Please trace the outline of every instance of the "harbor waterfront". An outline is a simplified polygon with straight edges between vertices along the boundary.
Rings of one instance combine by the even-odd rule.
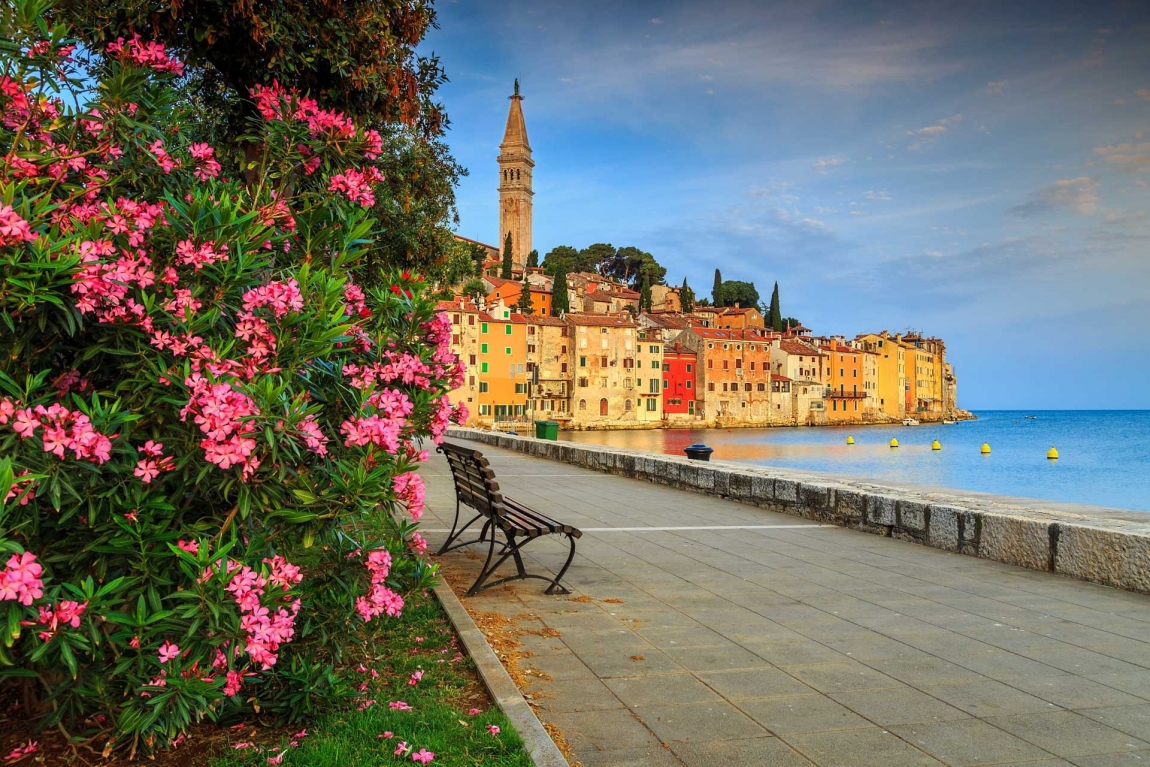
[[[872,480],[965,490],[1150,512],[1150,411],[976,411],[977,420],[947,425],[748,429],[580,431],[560,432],[560,439],[681,456],[685,446],[701,441],[715,450],[712,459],[824,472]],[[1060,458],[1051,461],[1045,457],[1050,447],[1056,447]],[[991,454],[980,454],[982,443],[991,445]],[[939,440],[942,450],[931,450],[932,441]],[[892,438],[898,439],[899,448],[888,447]],[[854,436],[855,444],[847,445],[847,436]]]

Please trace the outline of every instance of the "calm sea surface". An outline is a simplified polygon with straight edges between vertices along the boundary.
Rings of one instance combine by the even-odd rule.
[[[978,411],[979,420],[950,425],[833,427],[711,430],[590,431],[560,433],[561,439],[677,455],[688,445],[699,441],[715,449],[711,459],[814,470],[849,476],[1146,511],[1150,511],[1150,411]],[[1045,458],[1049,447],[1056,446],[1061,457],[1056,462]],[[993,452],[985,457],[978,452],[983,441],[990,444]],[[941,452],[929,449],[935,438],[943,444]],[[898,450],[888,447],[892,436],[900,442]],[[848,433],[856,439],[854,446],[845,444]]]

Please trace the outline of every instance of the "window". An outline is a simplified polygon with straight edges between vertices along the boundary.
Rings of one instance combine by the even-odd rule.
[[[468,382],[470,386],[475,386],[476,381],[475,380],[475,376],[471,375],[469,378]]]
[[[536,334],[536,330],[535,326],[531,326],[529,325],[527,329],[527,335],[534,335]]]
[[[522,374],[523,372],[524,374],[524,363],[523,365],[522,363],[518,365],[518,373]]]
[[[512,325],[510,324],[506,324],[505,327],[505,334],[507,335],[511,335],[512,333]]]
[[[584,388],[588,387],[589,383],[589,379],[585,377],[581,377],[579,380],[579,386]]]
[[[532,372],[535,368],[535,363],[533,362],[527,362],[526,365],[526,370],[528,373]]]
[[[480,416],[488,416],[491,414],[490,405],[484,404],[479,405]]]
[[[686,367],[686,372],[690,373],[691,371],[692,373],[692,364],[687,362]]]
[[[580,399],[578,405],[578,409],[585,412],[587,403],[585,399]]]
[[[691,388],[692,390],[692,381],[688,380],[686,382],[686,389],[690,390]]]
[[[601,334],[607,334],[608,332],[608,328],[606,327],[601,327]]]
[[[765,384],[763,383],[759,383],[756,389],[760,392],[764,392],[765,390]]]
[[[604,368],[608,366],[608,357],[604,356],[600,358],[600,367]]]
[[[756,368],[756,363],[753,359],[750,363],[750,370],[755,372]]]
[[[663,389],[665,390],[669,388],[669,383],[668,379],[663,379]]]
[[[534,344],[528,344],[527,347],[527,352],[530,353],[535,353],[536,351],[536,345]]]
[[[609,412],[609,406],[608,401],[605,397],[600,400],[600,416],[607,416]]]
[[[511,355],[512,353],[512,348],[510,347],[505,347],[505,354],[507,355]]]
[[[452,317],[452,324],[460,324],[461,322],[461,315],[459,314],[453,314]]]
[[[524,413],[524,405],[514,405],[514,414],[517,416],[522,416]]]
[[[649,347],[650,353],[654,354],[658,354],[659,352],[659,347],[653,345]]]
[[[632,369],[634,366],[634,358],[625,358],[623,361],[623,365],[624,369]]]
[[[461,336],[458,334],[452,334],[451,341],[452,345],[456,346],[460,345],[461,341]]]
[[[481,362],[481,373],[487,373],[488,371],[488,364],[487,362],[483,362],[482,364]]]
[[[708,391],[715,391],[715,386],[714,382],[708,382]]]
[[[489,386],[488,382],[480,382],[479,387],[479,393],[487,393],[489,390]]]
[[[651,360],[651,368],[657,370],[661,369],[661,365],[658,360]]]
[[[562,344],[561,349],[561,354],[566,354],[567,352],[567,346]]]
[[[669,372],[670,370],[670,365],[667,363],[663,363],[662,368],[663,372]]]
[[[626,399],[624,405],[624,410],[629,413],[632,409],[632,402],[630,399]]]
[[[601,349],[605,349],[609,348],[609,339],[607,338],[602,338],[601,341]]]
[[[647,404],[646,407],[647,411],[653,412],[657,410],[657,400],[652,398],[647,400]]]
[[[562,363],[561,364],[561,373],[567,374],[568,370],[568,363],[564,362]]]
[[[582,367],[586,367],[587,365],[587,358],[584,356],[580,356],[579,361],[580,359],[579,366]]]
[[[738,369],[742,369],[742,364],[743,360],[741,359],[736,359],[735,362],[735,368]]]
[[[728,383],[724,382],[723,385],[723,391],[726,392],[728,391]]]
[[[624,381],[624,388],[627,389],[631,389],[632,387],[632,379],[630,378],[625,378]]]
[[[484,343],[480,345],[480,352],[484,354],[488,354],[488,344]]]
[[[474,326],[475,324],[475,316],[473,315],[469,315],[468,320],[469,318],[469,323],[468,321],[469,326]]]
[[[708,359],[707,362],[707,368],[709,369],[713,369],[713,364],[714,360],[712,359]]]
[[[729,368],[729,360],[724,359],[722,362],[722,366],[723,370],[728,370]]]
[[[516,383],[515,386],[515,394],[526,394],[526,383]]]
[[[485,333],[484,334],[488,333],[488,323],[484,322],[485,323],[481,323],[481,333]]]
[[[470,355],[469,356],[469,363],[472,367],[473,366],[477,364],[476,358],[476,355],[472,354]]]
[[[652,394],[659,394],[660,392],[659,379],[653,378],[649,380],[650,388],[649,386],[649,392]]]
[[[692,415],[695,413],[695,400],[688,400],[688,413]]]

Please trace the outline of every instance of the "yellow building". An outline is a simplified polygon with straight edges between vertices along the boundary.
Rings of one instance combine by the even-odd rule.
[[[569,326],[565,320],[554,317],[534,316],[528,318],[526,351],[527,355],[527,372],[531,379],[530,398],[530,414],[533,419],[555,420],[563,422],[570,420],[570,397],[571,387]]]
[[[462,298],[457,300],[440,302],[438,306],[439,310],[448,314],[452,325],[451,349],[465,365],[463,386],[447,393],[452,404],[463,403],[469,412],[469,417],[466,425],[475,425],[478,421],[478,401],[479,367],[478,358],[480,322],[480,312],[476,304],[466,299]]]
[[[570,313],[566,315],[571,342],[572,378],[572,425],[576,428],[607,428],[639,424],[636,405],[641,399],[646,409],[646,400],[651,397],[660,398],[661,386],[661,356],[659,371],[637,369],[637,323],[626,313],[612,315],[598,314]],[[653,378],[659,387],[652,396],[648,381]]]
[[[636,400],[635,412],[637,420],[645,422],[661,422],[663,418],[663,399],[662,392],[665,385],[663,373],[663,356],[664,346],[657,331],[638,327],[635,352]]]
[[[862,345],[864,350],[875,352],[877,356],[877,394],[879,411],[893,418],[900,419],[906,416],[908,395],[906,349],[897,337],[892,337],[885,331],[859,335],[856,340]]]

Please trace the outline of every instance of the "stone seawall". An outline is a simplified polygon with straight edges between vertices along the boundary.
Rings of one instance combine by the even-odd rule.
[[[903,485],[883,484],[819,473],[722,462],[697,462],[678,457],[601,446],[544,440],[455,427],[447,435],[592,469],[726,498],[775,511],[1038,570],[1048,571],[1133,591],[1150,593],[1150,513]]]

